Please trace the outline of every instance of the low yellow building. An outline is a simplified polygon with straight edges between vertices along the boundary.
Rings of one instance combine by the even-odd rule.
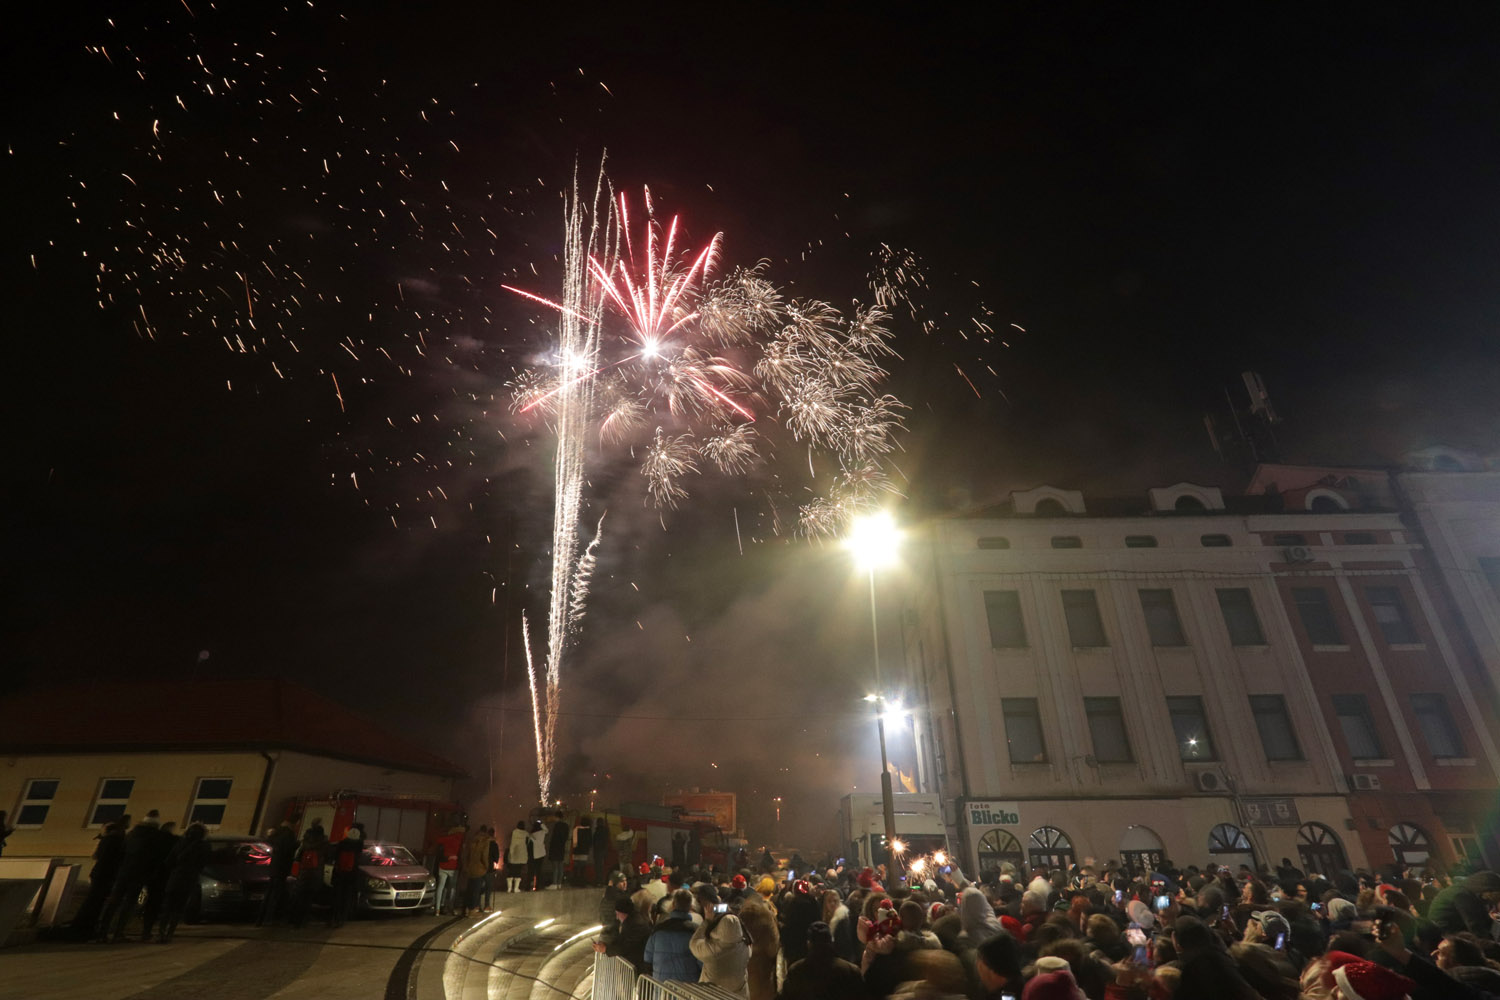
[[[460,768],[334,702],[300,686],[277,680],[190,681],[98,684],[80,688],[38,690],[0,700],[0,808],[8,809],[6,857],[60,857],[76,863],[88,859],[105,824],[127,815],[137,819],[156,809],[164,823],[202,822],[212,829],[239,834],[259,834],[285,817],[288,803],[299,798],[326,798],[353,791],[394,800],[450,801]]]

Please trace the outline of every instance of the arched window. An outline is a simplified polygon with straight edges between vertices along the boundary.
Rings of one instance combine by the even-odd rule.
[[[1399,823],[1389,829],[1388,839],[1396,864],[1404,868],[1410,868],[1419,872],[1425,868],[1432,854],[1430,838],[1422,829],[1413,824]]]
[[[1165,856],[1164,845],[1154,831],[1147,827],[1138,825],[1127,827],[1119,847],[1123,863],[1136,873],[1147,873],[1160,870]]]
[[[1074,864],[1075,856],[1071,840],[1063,831],[1051,826],[1044,826],[1032,832],[1029,839],[1029,863],[1031,867],[1066,868]]]
[[[1253,854],[1253,849],[1246,834],[1238,827],[1225,823],[1213,827],[1208,837],[1208,850],[1211,855],[1232,854]]]
[[[1307,822],[1298,829],[1297,848],[1301,866],[1309,877],[1316,873],[1330,879],[1335,873],[1348,869],[1346,855],[1336,834],[1327,826],[1314,822]]]
[[[1008,862],[1018,869],[1025,860],[1020,844],[1012,833],[1004,829],[997,828],[988,831],[979,839],[977,847],[979,868],[982,878],[999,872],[1002,864]]]
[[[1204,503],[1197,497],[1185,494],[1178,497],[1173,505],[1176,512],[1188,513],[1205,512],[1207,509]]]
[[[1065,515],[1067,511],[1062,502],[1052,496],[1039,500],[1034,507],[1034,515],[1052,517]]]

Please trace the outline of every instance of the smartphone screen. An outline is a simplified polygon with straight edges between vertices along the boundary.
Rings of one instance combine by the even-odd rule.
[[[1221,919],[1228,920],[1230,916],[1230,907],[1227,905],[1223,905],[1221,913]]]
[[[789,882],[793,881],[795,877],[796,872],[788,869],[785,880]]]
[[[1169,896],[1163,895],[1161,896],[1157,896],[1155,900],[1155,907],[1158,912],[1163,911],[1170,906],[1171,900]]]
[[[1116,890],[1114,893],[1114,902],[1118,905],[1123,902],[1124,895],[1123,890]]]
[[[1279,951],[1284,949],[1286,934],[1284,933],[1278,933],[1275,944],[1275,949]]]
[[[728,913],[728,904],[722,902],[714,905],[714,912],[720,914]]]

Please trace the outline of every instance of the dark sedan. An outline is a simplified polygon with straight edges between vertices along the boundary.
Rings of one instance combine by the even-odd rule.
[[[263,840],[252,837],[212,834],[207,839],[212,853],[200,876],[198,890],[190,901],[187,916],[190,921],[214,918],[237,918],[255,915],[265,898],[270,876],[271,846]]]

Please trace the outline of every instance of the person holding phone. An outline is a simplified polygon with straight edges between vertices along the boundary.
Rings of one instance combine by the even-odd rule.
[[[716,889],[711,885],[703,884],[695,890],[696,901],[702,912],[702,919],[689,941],[689,952],[703,964],[698,982],[713,985],[732,993],[747,995],[747,971],[750,955],[750,940],[738,917],[729,911],[729,905],[720,899]]]

